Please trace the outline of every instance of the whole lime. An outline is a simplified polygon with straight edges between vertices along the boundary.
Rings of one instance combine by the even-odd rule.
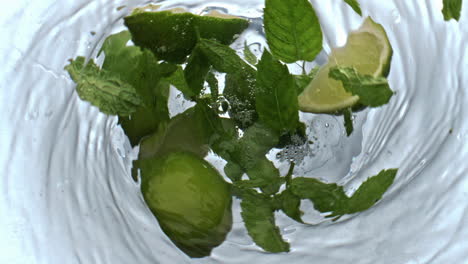
[[[212,249],[222,243],[232,226],[232,216],[231,207],[232,199],[229,185],[210,164],[196,155],[188,152],[173,152],[161,157],[156,157],[140,161],[139,165],[141,170],[142,184],[141,188],[145,201],[157,219],[163,231],[181,250],[191,257],[202,257],[210,255]]]

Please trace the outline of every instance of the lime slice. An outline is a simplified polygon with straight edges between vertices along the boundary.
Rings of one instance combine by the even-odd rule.
[[[354,105],[359,101],[359,97],[347,92],[343,87],[341,82],[328,77],[330,67],[341,66],[355,67],[359,73],[376,76],[387,75],[389,71],[392,54],[392,49],[384,28],[368,17],[359,29],[350,33],[345,46],[333,49],[329,57],[328,63],[322,66],[315,77],[298,97],[299,105],[300,110],[305,112],[320,113],[331,113],[336,112]]]

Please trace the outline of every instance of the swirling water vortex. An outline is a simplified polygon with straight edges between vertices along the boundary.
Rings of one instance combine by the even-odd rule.
[[[319,222],[312,226],[299,225],[278,214],[277,219],[284,236],[292,244],[292,252],[287,254],[266,254],[256,247],[248,237],[239,216],[235,215],[235,225],[226,242],[205,259],[191,260],[175,248],[162,232],[144,203],[137,186],[130,178],[131,161],[138,150],[132,150],[115,118],[106,116],[77,97],[73,84],[63,69],[68,59],[81,55],[95,57],[104,37],[123,28],[121,19],[135,7],[149,3],[144,1],[23,1],[5,4],[0,14],[0,31],[3,40],[0,45],[0,63],[4,69],[0,74],[0,149],[1,187],[0,206],[0,263],[248,263],[392,263],[462,263],[468,259],[468,228],[463,224],[468,222],[468,119],[467,93],[468,85],[468,27],[468,8],[465,0],[461,21],[444,22],[440,10],[442,1],[362,1],[363,11],[385,27],[395,51],[389,81],[396,94],[389,105],[357,114],[355,118],[356,132],[349,138],[344,137],[340,118],[335,117],[307,115],[302,116],[314,130],[317,141],[323,143],[298,170],[345,185],[348,192],[355,190],[363,180],[384,168],[396,167],[400,169],[396,182],[376,206],[360,214],[347,217],[337,223]],[[358,27],[362,19],[340,1],[314,1],[325,35],[325,54],[333,47],[344,44],[347,32]],[[213,6],[224,8],[230,13],[255,19],[261,15],[262,1],[174,1],[163,1],[164,6],[184,6],[197,14]]]

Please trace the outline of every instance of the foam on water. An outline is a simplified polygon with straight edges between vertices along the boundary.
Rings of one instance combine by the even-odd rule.
[[[396,94],[388,105],[377,109],[366,110],[355,115],[355,130],[351,137],[345,137],[341,117],[321,115],[301,114],[301,119],[308,124],[312,144],[290,149],[287,157],[301,160],[294,173],[345,185],[347,192],[351,193],[367,178],[385,168],[400,168],[395,182],[377,205],[359,214],[345,217],[334,223],[325,220],[314,211],[310,203],[304,202],[302,206],[311,225],[300,225],[278,212],[277,222],[293,249],[287,254],[267,254],[254,245],[244,229],[239,213],[239,201],[234,202],[234,226],[226,241],[207,258],[191,260],[178,250],[164,234],[143,201],[138,185],[131,178],[130,167],[138,149],[132,150],[115,117],[106,117],[88,103],[80,100],[74,90],[74,85],[63,68],[69,59],[80,55],[95,57],[105,36],[123,29],[122,18],[134,8],[149,3],[142,0],[130,1],[52,0],[30,1],[23,0],[4,3],[0,12],[0,64],[2,68],[0,75],[0,192],[0,263],[50,264],[61,263],[305,263],[335,264],[339,263],[382,264],[462,263],[468,259],[468,202],[468,74],[468,26],[468,2],[464,1],[463,13],[459,22],[444,22],[440,10],[442,1],[360,1],[365,15],[370,15],[385,27],[394,51],[389,81]],[[317,58],[317,63],[323,63],[331,48],[344,44],[347,32],[359,27],[362,19],[340,0],[326,1],[312,0],[324,30],[324,52]],[[168,0],[163,7],[184,7],[197,14],[215,8],[252,19],[254,25],[244,36],[258,48],[266,43],[259,33],[263,0],[216,1]],[[282,171],[287,171],[287,162],[275,161]],[[285,154],[272,151],[269,157],[274,158]]]

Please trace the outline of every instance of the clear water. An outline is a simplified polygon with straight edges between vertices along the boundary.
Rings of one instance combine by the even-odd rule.
[[[108,34],[123,29],[122,18],[134,7],[149,3],[144,1],[65,0],[57,1],[48,0],[34,1],[2,1],[0,13],[0,121],[0,263],[42,264],[69,263],[170,263],[316,263],[325,264],[348,263],[366,264],[377,263],[389,264],[468,263],[468,47],[468,2],[465,1],[461,21],[444,22],[441,12],[442,1],[385,1],[377,0],[361,1],[364,14],[370,14],[385,27],[395,51],[389,81],[397,93],[388,106],[359,113],[355,117],[356,130],[351,137],[345,138],[341,119],[331,116],[305,115],[301,117],[314,131],[316,145],[310,147],[296,173],[312,174],[326,180],[343,184],[350,193],[366,178],[385,168],[400,167],[396,181],[381,201],[368,211],[344,218],[335,224],[324,220],[313,211],[310,203],[303,204],[309,226],[297,224],[279,213],[276,218],[285,238],[293,245],[289,254],[268,254],[261,251],[248,237],[238,214],[234,215],[235,225],[226,242],[214,250],[210,258],[190,260],[169,241],[144,203],[138,187],[130,177],[131,162],[138,150],[132,150],[115,118],[106,116],[77,97],[73,84],[63,68],[69,58],[79,55],[96,56],[99,46]],[[325,50],[316,61],[323,63],[330,48],[344,44],[347,32],[358,27],[362,19],[339,0],[327,1],[311,0],[317,10],[325,35]],[[212,1],[169,0],[164,2],[165,7],[184,6],[196,14],[217,6],[232,14],[250,18],[259,26],[263,0]],[[251,42],[264,43],[254,29],[244,36]]]

